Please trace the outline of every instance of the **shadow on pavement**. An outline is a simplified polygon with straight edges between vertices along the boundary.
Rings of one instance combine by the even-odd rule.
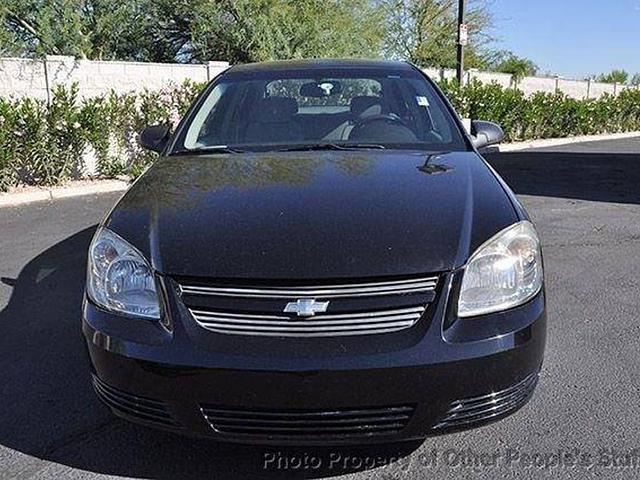
[[[578,199],[603,202],[629,203],[640,204],[640,154],[590,153],[580,153],[540,151],[523,151],[517,152],[484,154],[484,156],[511,187],[516,194]]]
[[[3,283],[14,288],[9,303],[0,313],[0,397],[0,444],[29,456],[88,471],[120,476],[146,478],[211,478],[324,477],[370,469],[377,460],[402,459],[419,447],[419,443],[357,448],[269,448],[219,444],[212,441],[186,438],[129,424],[112,416],[96,399],[90,385],[88,364],[80,324],[80,316],[85,274],[86,252],[95,227],[82,231],[58,243],[33,259],[24,267],[17,279],[1,278]],[[21,462],[20,471],[28,477],[44,466],[36,462]]]

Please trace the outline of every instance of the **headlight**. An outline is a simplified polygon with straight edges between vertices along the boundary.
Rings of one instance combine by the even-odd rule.
[[[505,310],[525,303],[539,292],[543,283],[543,272],[540,243],[534,227],[529,221],[521,221],[501,231],[477,249],[471,257],[464,272],[458,303],[458,317],[467,317]]]
[[[140,252],[116,234],[105,228],[100,228],[94,237],[89,250],[87,285],[87,292],[92,301],[100,306],[113,311],[148,318],[158,319],[160,315],[159,302],[152,270]]]

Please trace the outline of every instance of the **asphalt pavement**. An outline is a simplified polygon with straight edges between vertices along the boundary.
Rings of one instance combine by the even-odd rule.
[[[421,443],[362,448],[271,448],[229,445],[180,437],[129,424],[112,416],[97,400],[91,390],[80,326],[80,312],[87,247],[95,226],[120,194],[100,194],[0,209],[0,478],[34,479],[85,478],[320,478],[344,475],[352,479],[441,478],[640,478],[640,138],[608,142],[598,142],[486,156],[525,203],[541,234],[545,256],[548,303],[548,345],[541,380],[533,398],[521,411],[499,422],[478,429],[430,438]]]

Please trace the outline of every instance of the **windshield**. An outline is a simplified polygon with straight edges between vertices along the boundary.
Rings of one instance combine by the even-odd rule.
[[[465,150],[466,146],[461,134],[451,115],[430,83],[416,71],[404,68],[395,70],[353,69],[341,69],[275,70],[223,75],[206,93],[179,133],[173,152],[209,151],[280,150],[312,147],[355,148],[405,148],[429,150]]]

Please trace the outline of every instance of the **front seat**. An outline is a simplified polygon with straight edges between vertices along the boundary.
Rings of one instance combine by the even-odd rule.
[[[342,123],[335,128],[322,138],[325,140],[344,140],[348,139],[354,124],[360,119],[373,115],[377,115],[382,113],[382,102],[380,97],[376,96],[355,96],[350,101],[350,119]]]
[[[288,97],[267,97],[260,100],[252,111],[251,119],[246,128],[245,137],[245,142],[250,143],[295,142],[302,141],[304,138],[301,126],[295,121],[294,117],[298,110],[298,105],[295,99]]]
[[[382,101],[381,97],[375,96],[354,96],[350,102],[350,110],[353,118],[358,119],[373,115],[378,115],[382,113]]]

